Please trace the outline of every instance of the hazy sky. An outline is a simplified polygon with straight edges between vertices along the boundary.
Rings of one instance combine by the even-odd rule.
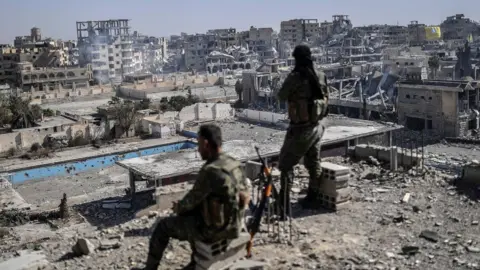
[[[354,25],[363,25],[375,23],[386,24],[406,24],[413,20],[428,24],[439,24],[446,16],[462,13],[474,20],[479,20],[480,0],[324,0],[239,0],[235,1],[223,0],[85,0],[76,1],[70,0],[48,0],[44,1],[30,0],[3,0],[0,10],[0,43],[12,43],[15,36],[29,34],[29,29],[35,26],[41,28],[43,36],[64,39],[76,39],[76,21],[119,19],[131,19],[132,30],[137,30],[142,33],[155,36],[166,36],[182,32],[193,33],[204,32],[209,29],[234,27],[241,30],[251,26],[262,27],[272,27],[277,31],[280,26],[280,21],[297,18],[309,18],[330,21],[333,14],[349,14]]]

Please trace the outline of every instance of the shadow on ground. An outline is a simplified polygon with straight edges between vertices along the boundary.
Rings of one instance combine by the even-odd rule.
[[[135,218],[135,214],[139,211],[144,209],[154,204],[154,202],[152,198],[153,190],[144,190],[136,193],[135,201],[131,205],[131,209],[124,208],[108,209],[103,207],[106,201],[110,201],[117,200],[121,202],[129,203],[129,197],[123,196],[111,197],[76,205],[72,207],[72,208],[84,217],[91,225],[103,228],[112,227],[129,221]]]

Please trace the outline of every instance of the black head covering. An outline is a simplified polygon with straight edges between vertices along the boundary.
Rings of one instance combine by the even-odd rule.
[[[301,60],[299,61],[306,60],[312,60],[311,57],[311,52],[310,48],[306,45],[301,44],[301,45],[296,46],[294,50],[292,55],[295,59],[296,61]]]

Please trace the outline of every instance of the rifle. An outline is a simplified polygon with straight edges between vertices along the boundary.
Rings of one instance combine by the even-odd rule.
[[[261,221],[265,208],[268,203],[273,190],[275,195],[276,191],[273,182],[271,174],[271,169],[267,168],[265,160],[261,156],[259,152],[259,148],[255,145],[255,150],[262,165],[261,170],[261,176],[265,177],[266,181],[264,181],[264,187],[262,191],[262,196],[260,201],[254,209],[253,221],[247,225],[247,229],[250,234],[250,240],[247,246],[247,258],[251,258],[251,251],[253,244],[253,239],[255,235],[259,230]]]

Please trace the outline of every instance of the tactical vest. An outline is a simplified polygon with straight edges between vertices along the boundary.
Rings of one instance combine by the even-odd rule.
[[[289,98],[287,102],[288,106],[288,115],[290,120],[292,124],[316,124],[326,116],[328,112],[328,106],[324,97],[327,90],[328,92],[327,86],[322,83],[320,85],[322,89],[322,93],[315,95],[312,92],[312,88],[309,82],[305,79],[303,80],[297,77],[296,79],[300,80],[297,85],[297,89],[294,89],[294,93]]]
[[[207,165],[212,167],[217,170],[225,179],[225,185],[227,192],[223,196],[215,195],[209,196],[202,204],[201,213],[205,224],[209,230],[218,231],[222,234],[223,237],[234,238],[238,237],[239,231],[238,225],[244,212],[240,205],[239,187],[245,183],[245,178],[241,167],[241,163],[232,158],[224,155],[220,160],[215,161],[211,164]]]

